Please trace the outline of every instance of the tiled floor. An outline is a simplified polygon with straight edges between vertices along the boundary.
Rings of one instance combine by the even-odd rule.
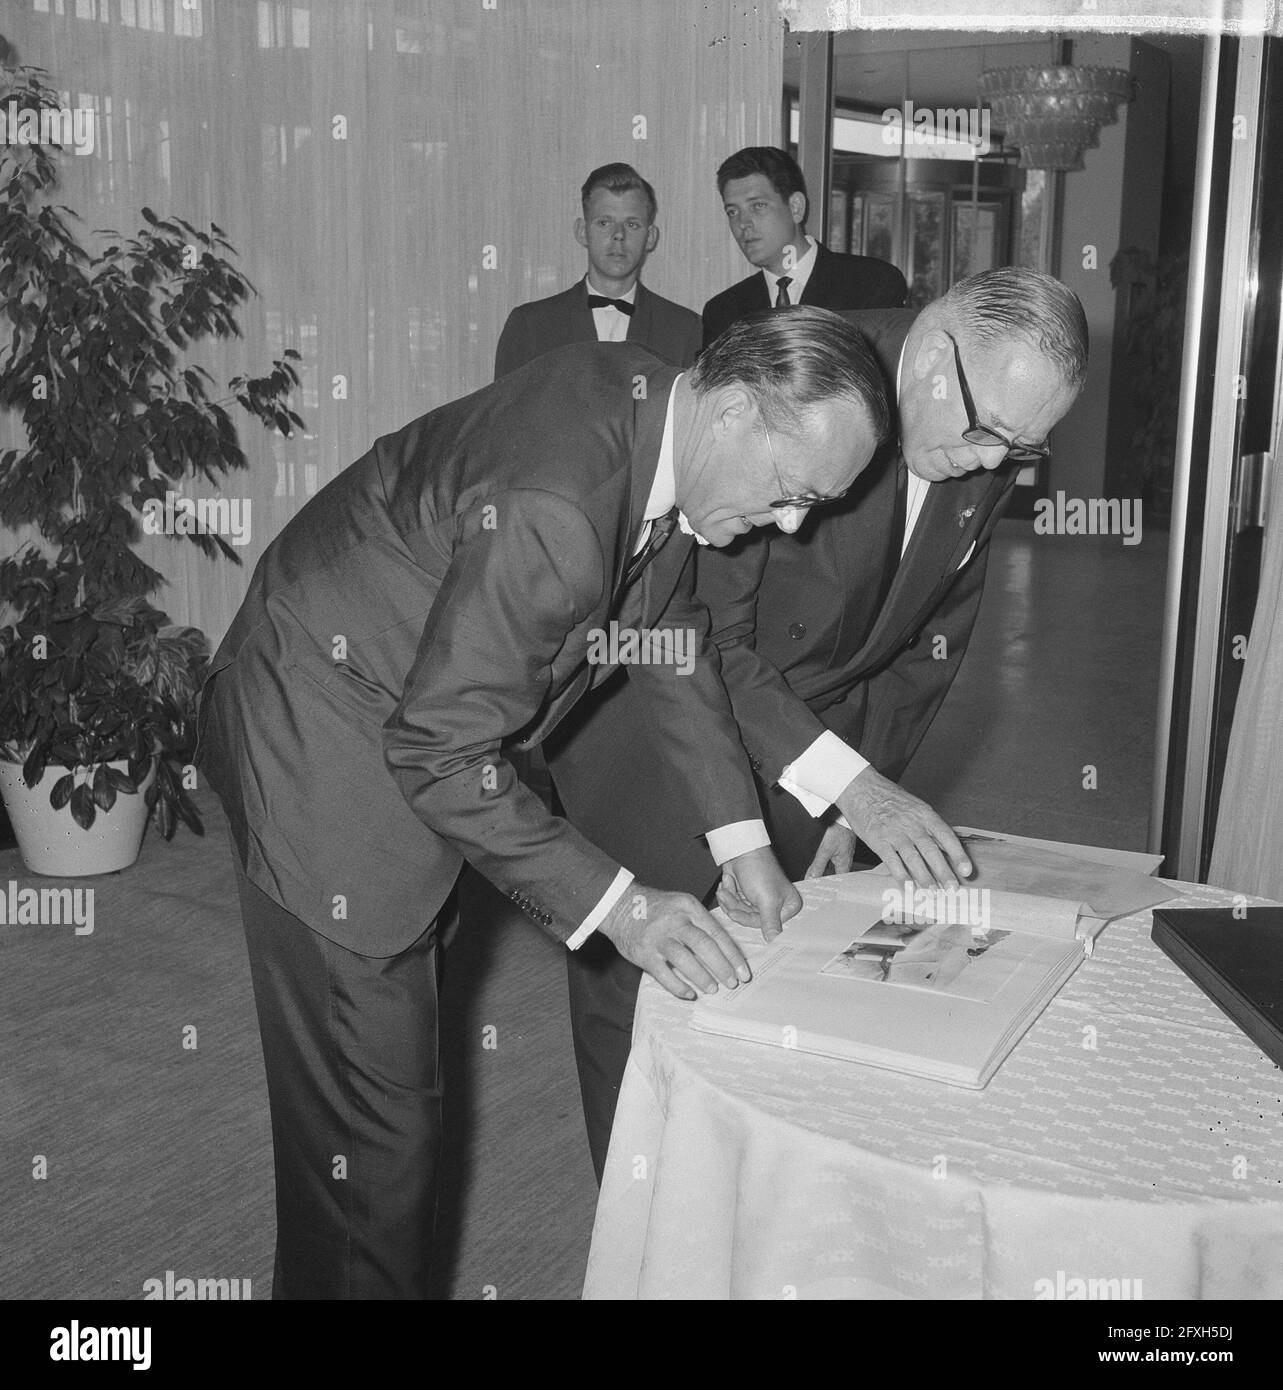
[[[1036,536],[1029,521],[1004,520],[997,531],[978,626],[956,682],[903,780],[908,788],[931,802],[951,822],[1070,841],[1144,850],[1148,824],[1168,532],[1152,529],[1137,546],[1124,546],[1120,537]],[[1095,768],[1095,789],[1087,788],[1088,768]]]

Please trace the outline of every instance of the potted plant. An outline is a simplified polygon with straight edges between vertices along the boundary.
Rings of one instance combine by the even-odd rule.
[[[213,483],[248,465],[226,406],[234,402],[264,425],[289,437],[303,422],[288,407],[298,353],[287,350],[263,378],[233,378],[226,402],[211,398],[212,378],[187,352],[207,339],[240,336],[235,313],[255,290],[231,263],[235,252],[216,225],[207,233],[142,209],[145,226],[130,240],[108,233],[87,245],[70,211],[51,202],[58,148],[39,144],[0,145],[0,312],[10,331],[0,337],[0,409],[20,418],[26,447],[0,451],[0,518],[9,528],[30,527],[38,536],[0,564],[0,786],[27,865],[35,872],[82,875],[122,867],[135,859],[148,815],[168,839],[180,818],[199,833],[201,824],[184,784],[193,749],[195,699],[208,649],[197,629],[176,627],[147,600],[163,580],[134,550],[143,514],[167,503],[183,479],[199,476]],[[0,104],[37,113],[60,104],[39,68],[0,72]],[[223,535],[194,526],[181,532],[207,552],[240,559]],[[123,841],[100,854],[99,840]]]

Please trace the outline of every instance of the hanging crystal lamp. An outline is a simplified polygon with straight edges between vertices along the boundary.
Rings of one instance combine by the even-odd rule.
[[[1100,127],[1116,123],[1119,106],[1134,99],[1135,85],[1130,73],[1121,68],[1054,66],[1050,67],[1009,67],[983,72],[980,82],[980,100],[991,108],[993,124],[1004,131],[1005,143],[1020,148],[1019,167],[1052,170],[1074,171],[1084,169],[1083,150],[1098,147]]]

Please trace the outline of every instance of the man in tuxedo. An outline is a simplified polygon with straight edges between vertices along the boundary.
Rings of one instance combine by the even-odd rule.
[[[810,310],[803,319],[746,321],[688,375],[631,345],[571,344],[387,436],[307,503],[263,555],[201,693],[199,758],[228,813],[267,1074],[275,1151],[278,1232],[274,1297],[418,1298],[426,1294],[441,1128],[435,947],[465,858],[572,952],[597,934],[683,999],[750,978],[741,950],[694,898],[645,886],[579,829],[550,814],[514,775],[504,745],[539,741],[559,723],[592,682],[612,673],[599,640],[608,629],[657,634],[690,660],[631,664],[627,672],[650,719],[667,732],[666,788],[703,821],[708,845],[771,937],[800,903],[769,850],[755,788],[707,638],[707,614],[693,597],[693,540],[718,548],[757,525],[796,529],[810,504],[848,488],[890,426],[879,369],[858,333],[837,316]]]
[[[843,500],[792,537],[749,537],[724,552],[700,552],[696,590],[708,607],[732,708],[759,781],[772,844],[792,879],[851,868],[857,835],[901,881],[947,885],[971,869],[955,832],[925,803],[896,784],[956,676],[978,613],[992,535],[1021,465],[1044,454],[1046,436],[1075,401],[1086,373],[1087,327],[1078,298],[1053,278],[1013,267],[973,275],[919,313],[904,309],[847,313],[875,350],[897,409],[897,432]],[[664,756],[629,691],[612,682],[578,708],[545,749],[566,813],[591,820],[602,848],[623,853],[647,880],[707,899],[718,879],[687,808],[678,798],[621,797],[618,789]],[[568,962],[573,1031],[591,1149],[599,1177],[627,1054],[639,974],[600,940]],[[745,918],[734,884],[722,882],[716,899],[732,916]],[[609,777],[587,774],[613,748]]]
[[[639,279],[645,260],[658,243],[657,202],[653,187],[626,163],[613,163],[594,170],[581,187],[581,216],[574,224],[574,237],[587,252],[588,266],[585,277],[567,291],[514,308],[505,324],[496,350],[495,377],[500,378],[544,352],[572,342],[625,341],[645,348],[673,366],[690,366],[700,348],[700,318],[691,311],[646,289]]]
[[[705,346],[742,315],[770,307],[809,304],[840,311],[903,306],[907,297],[906,279],[894,265],[880,259],[831,252],[804,231],[809,201],[800,167],[786,152],[770,147],[747,147],[728,158],[717,170],[717,184],[732,235],[748,262],[757,268],[756,272],[708,301],[703,308],[703,342]]]

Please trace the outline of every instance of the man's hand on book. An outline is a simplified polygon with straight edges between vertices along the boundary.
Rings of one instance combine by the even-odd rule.
[[[827,827],[814,857],[805,874],[806,879],[821,877],[827,873],[831,865],[834,874],[846,873],[852,870],[857,837],[848,827],[835,823]]]
[[[802,906],[801,896],[785,875],[771,849],[764,847],[728,860],[723,866],[723,875],[717,891],[717,901],[722,910],[741,926],[760,928],[765,941],[770,941],[781,932],[782,923],[796,914]]]
[[[740,947],[693,895],[656,890],[634,882],[617,902],[599,928],[628,960],[647,972],[677,998],[695,1000],[697,991],[715,993],[719,982],[728,989],[751,979],[751,972]]]
[[[959,878],[971,875],[971,864],[955,831],[925,802],[906,791],[868,766],[849,783],[836,803],[839,810],[866,845],[875,852],[898,881],[910,880],[919,887],[956,885]]]

